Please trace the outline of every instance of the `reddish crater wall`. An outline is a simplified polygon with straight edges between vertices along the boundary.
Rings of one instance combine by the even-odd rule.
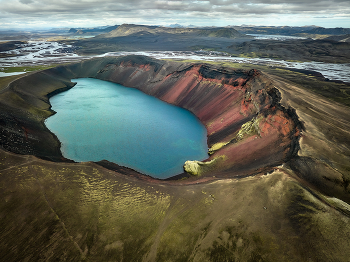
[[[295,114],[292,110],[287,110],[279,104],[279,91],[274,88],[272,83],[255,70],[246,71],[213,67],[205,64],[189,64],[175,69],[167,70],[165,65],[157,69],[150,64],[142,64],[132,61],[124,61],[120,64],[106,65],[95,77],[101,79],[119,83],[125,86],[135,87],[148,94],[167,102],[187,109],[194,113],[206,127],[208,132],[208,146],[210,147],[217,143],[230,143],[212,154],[206,162],[219,157],[222,161],[206,175],[239,176],[282,163],[297,151],[300,125]],[[239,142],[235,137],[243,124],[254,118],[258,119],[258,132],[247,134]]]

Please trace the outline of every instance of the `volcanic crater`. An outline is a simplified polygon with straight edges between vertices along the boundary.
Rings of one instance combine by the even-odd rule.
[[[203,161],[187,161],[184,165],[184,172],[167,180],[178,180],[182,178],[189,178],[187,182],[228,177],[240,177],[268,171],[296,156],[299,149],[299,140],[303,126],[294,109],[281,105],[281,94],[268,77],[259,71],[234,69],[200,63],[183,63],[162,61],[142,56],[96,58],[71,65],[60,66],[31,74],[14,81],[5,89],[1,91],[2,101],[0,115],[0,127],[1,147],[14,153],[35,155],[40,158],[57,162],[72,162],[63,157],[60,150],[60,143],[55,135],[50,132],[44,124],[44,119],[55,113],[50,109],[49,98],[58,93],[72,88],[74,84],[71,79],[76,78],[89,77],[108,81],[139,89],[145,93],[158,98],[166,102],[186,109],[195,114],[207,129],[208,137],[209,158]],[[98,164],[123,174],[153,181],[157,180],[132,170],[107,161],[100,161]]]

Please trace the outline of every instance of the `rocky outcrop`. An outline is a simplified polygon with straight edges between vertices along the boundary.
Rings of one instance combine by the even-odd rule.
[[[127,56],[120,58],[98,58],[76,64],[54,68],[30,75],[13,82],[1,95],[3,108],[2,113],[3,122],[1,126],[2,146],[6,149],[16,153],[31,154],[56,161],[65,161],[59,151],[59,143],[55,136],[48,131],[42,122],[52,113],[48,100],[49,96],[73,86],[69,79],[81,77],[92,77],[121,84],[125,86],[135,88],[169,103],[185,108],[194,113],[206,127],[208,132],[208,145],[211,156],[202,163],[191,163],[192,167],[196,166],[196,173],[186,169],[189,173],[205,176],[245,176],[281,164],[297,153],[301,125],[294,111],[283,107],[279,103],[280,97],[279,92],[268,79],[259,72],[255,70],[246,71],[223,68],[201,64],[178,63],[161,61],[139,56]]]

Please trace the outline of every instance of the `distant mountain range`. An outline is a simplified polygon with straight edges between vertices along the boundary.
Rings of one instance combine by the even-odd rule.
[[[68,33],[79,34],[99,34],[109,32],[115,30],[120,25],[115,25],[113,26],[104,27],[88,28],[73,28],[69,29]]]
[[[171,24],[167,27],[176,28],[196,28],[199,26],[191,25],[186,25],[188,26],[181,25],[177,23],[175,24]]]
[[[92,28],[71,28],[68,32],[69,34],[80,35],[99,35],[99,37],[113,37],[126,36],[134,34],[153,34],[153,35],[165,33],[172,34],[182,34],[215,37],[236,38],[246,34],[254,34],[298,36],[302,36],[311,37],[317,35],[323,36],[342,35],[350,34],[350,28],[327,28],[315,26],[303,26],[299,27],[291,26],[237,26],[215,27],[197,27],[193,25],[184,26],[179,24],[172,24],[166,27],[162,26],[153,26],[129,24],[118,25]]]
[[[233,38],[242,37],[245,35],[232,28],[219,27],[209,28],[195,28],[173,27],[152,26],[140,25],[128,24],[124,24],[107,33],[99,35],[99,38],[119,37],[123,36],[138,35],[143,35],[147,34],[154,35],[166,34],[179,35],[187,35],[185,36],[191,35],[209,37],[216,37]]]

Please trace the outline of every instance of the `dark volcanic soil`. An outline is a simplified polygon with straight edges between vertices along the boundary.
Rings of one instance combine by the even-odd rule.
[[[236,52],[254,57],[263,57],[288,60],[309,61],[313,61],[331,63],[349,63],[350,59],[350,43],[346,42],[341,42],[330,40],[315,40],[310,39],[306,40],[290,40],[286,41],[266,40],[255,40],[248,42],[240,43],[236,43],[230,46],[229,48]]]
[[[82,40],[66,41],[61,41],[79,47],[79,48],[76,52],[81,55],[90,55],[103,54],[107,52],[126,51],[190,51],[203,49],[204,50],[231,51],[227,47],[231,45],[235,42],[241,43],[251,39],[247,37],[243,38],[235,39],[219,37],[193,36],[181,36],[169,34],[152,35],[140,33],[128,36],[124,36],[104,38],[94,38]]]
[[[7,42],[0,42],[0,52],[8,51],[10,50],[17,49],[19,45],[27,43],[23,41],[9,41]]]

